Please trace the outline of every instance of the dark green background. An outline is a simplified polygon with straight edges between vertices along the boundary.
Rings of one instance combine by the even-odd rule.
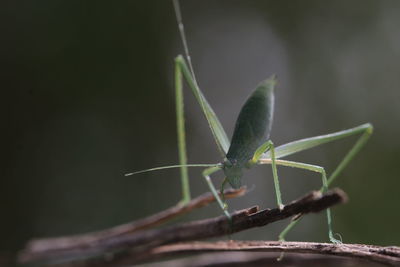
[[[175,204],[181,198],[178,171],[165,171],[125,178],[124,173],[151,167],[177,163],[174,108],[173,58],[182,51],[171,1],[7,1],[0,5],[1,115],[0,256],[18,250],[29,238],[72,234],[97,230],[143,217]],[[400,62],[400,3],[396,1],[344,1],[182,1],[181,6],[187,32],[187,36],[200,86],[231,135],[236,117],[244,100],[258,82],[274,73],[278,75],[279,83],[276,93],[275,119],[271,138],[277,145],[296,139],[345,129],[367,122],[374,123],[375,131],[369,143],[335,183],[349,194],[350,202],[334,209],[334,229],[342,235],[345,242],[400,245],[399,180]],[[221,161],[199,108],[190,94],[186,94],[189,161],[193,163],[209,163]],[[231,211],[257,204],[265,208],[276,206],[270,166],[263,166],[247,172],[243,183],[255,188],[248,196],[230,202]],[[285,203],[321,185],[317,174],[279,168]],[[351,139],[299,154],[291,159],[326,166],[329,173],[356,139]],[[327,241],[325,214],[308,216],[287,238],[292,240]],[[237,234],[232,238],[251,239],[275,239],[285,223],[278,224]],[[191,175],[192,194],[197,195],[208,190],[198,170],[192,170]],[[222,214],[214,204],[181,220],[202,218]]]

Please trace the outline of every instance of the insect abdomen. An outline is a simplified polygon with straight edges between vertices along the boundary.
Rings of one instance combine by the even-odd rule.
[[[240,165],[244,164],[251,159],[257,148],[264,142],[268,140],[270,133],[273,118],[274,100],[274,96],[273,92],[276,81],[275,77],[273,76],[268,79],[260,83],[253,93],[249,97],[242,108],[237,119],[231,143],[226,157],[232,162],[234,161]]]

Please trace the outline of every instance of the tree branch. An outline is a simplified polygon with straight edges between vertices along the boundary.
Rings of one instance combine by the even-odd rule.
[[[190,242],[167,245],[154,248],[141,255],[136,259],[142,261],[187,254],[195,254],[207,252],[238,251],[278,252],[301,253],[325,255],[343,256],[349,258],[356,258],[389,265],[400,266],[400,247],[384,247],[368,245],[352,244],[342,244],[338,245],[330,243],[300,242],[259,241],[219,241],[217,242]],[[219,264],[223,263],[228,265],[233,258],[227,256],[224,263],[223,259],[219,260]],[[197,266],[192,260],[191,266]],[[276,255],[271,258],[276,260]],[[247,261],[255,259],[246,259]],[[313,260],[319,259],[314,257]]]
[[[128,235],[138,231],[147,229],[158,226],[172,219],[190,212],[191,211],[205,206],[215,201],[214,196],[210,193],[205,193],[193,199],[187,205],[178,204],[172,207],[142,219],[100,231],[71,236],[37,239],[31,240],[27,245],[27,250],[31,253],[50,251],[74,250],[76,249],[90,247],[96,244],[101,244],[105,240],[112,240],[117,238],[120,236]],[[243,196],[248,190],[244,187],[234,190],[235,189],[224,190],[224,196],[228,199]]]
[[[108,236],[105,238],[99,239],[93,238],[90,242],[80,243],[67,242],[68,246],[65,246],[64,243],[58,244],[57,241],[63,241],[67,238],[59,239],[35,240],[29,243],[24,251],[20,252],[20,262],[31,262],[35,261],[50,262],[54,260],[69,260],[113,254],[113,264],[116,264],[127,259],[134,262],[144,252],[159,246],[179,242],[196,240],[227,235],[254,227],[258,227],[299,214],[303,214],[311,212],[318,212],[336,204],[344,202],[347,198],[343,191],[335,189],[322,195],[319,191],[312,192],[300,199],[292,202],[281,209],[269,209],[258,212],[258,206],[233,213],[231,222],[224,216],[172,226],[161,229],[144,230],[133,233],[125,233],[121,235],[113,236]],[[100,259],[95,259],[96,264]],[[86,262],[90,264],[90,260]]]

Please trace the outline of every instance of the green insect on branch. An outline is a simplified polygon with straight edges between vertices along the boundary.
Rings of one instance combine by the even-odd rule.
[[[230,142],[223,127],[208,101],[200,89],[196,80],[187,43],[178,0],[173,0],[179,30],[184,48],[186,60],[180,54],[175,60],[175,81],[177,126],[179,161],[179,165],[162,167],[144,170],[135,173],[159,170],[166,168],[180,168],[182,189],[182,203],[188,203],[190,199],[190,192],[188,167],[206,167],[202,174],[209,188],[226,216],[230,217],[224,197],[220,197],[212,181],[211,175],[222,170],[225,176],[222,186],[222,190],[227,183],[233,188],[239,188],[242,183],[243,170],[254,166],[267,164],[271,165],[277,203],[280,209],[284,208],[279,182],[277,166],[297,168],[319,173],[322,181],[321,192],[326,192],[329,186],[340,174],[366,143],[373,131],[372,125],[368,123],[349,129],[328,134],[306,138],[275,147],[273,141],[269,139],[272,126],[274,107],[274,90],[277,82],[274,75],[260,83],[250,95],[240,111],[235,127],[232,138]],[[220,163],[210,164],[188,164],[184,118],[184,108],[183,85],[184,80],[186,81],[203,112],[222,158]],[[323,167],[307,163],[289,161],[281,158],[324,144],[356,135],[361,135],[357,141],[329,176]],[[333,237],[331,211],[327,209],[328,235],[331,242],[338,243],[342,242]],[[283,240],[285,236],[297,222],[293,222],[278,236]]]

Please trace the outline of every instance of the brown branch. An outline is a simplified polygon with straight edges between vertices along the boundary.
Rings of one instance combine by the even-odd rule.
[[[67,250],[76,250],[76,249],[89,247],[102,242],[104,240],[113,239],[123,235],[131,234],[138,231],[147,229],[158,226],[174,218],[188,213],[193,210],[206,206],[215,201],[214,196],[210,193],[205,193],[193,199],[185,205],[178,203],[178,204],[160,212],[144,218],[128,223],[124,224],[100,231],[71,236],[60,237],[40,239],[36,239],[32,240],[27,244],[26,249],[31,253],[42,253],[46,251]],[[246,186],[239,189],[229,189],[224,191],[224,197],[227,199],[243,196],[247,191]]]
[[[72,250],[89,247],[102,242],[102,240],[108,240],[116,238],[120,236],[131,234],[140,230],[143,230],[158,226],[176,217],[181,216],[191,211],[205,206],[215,201],[214,196],[210,193],[205,193],[193,199],[187,205],[178,204],[172,207],[142,219],[100,231],[87,233],[79,235],[52,238],[38,239],[31,240],[27,245],[27,250],[31,253],[41,253],[45,251],[66,250]],[[234,190],[235,189],[224,190],[224,196],[228,199],[243,196],[248,190],[244,187]]]
[[[141,254],[150,249],[163,245],[179,242],[195,240],[226,235],[245,230],[254,227],[258,227],[299,214],[303,214],[311,212],[318,212],[331,206],[346,201],[345,193],[337,188],[322,195],[317,191],[312,192],[304,197],[285,206],[283,210],[277,209],[258,211],[258,207],[251,208],[233,213],[231,222],[224,216],[182,224],[161,229],[146,230],[134,233],[129,233],[99,240],[95,242],[82,245],[65,248],[56,244],[52,246],[47,245],[43,247],[38,246],[38,241],[28,244],[27,248],[21,253],[19,258],[21,262],[58,260],[62,259],[67,260],[91,256],[98,256],[111,253],[115,253],[114,258],[116,262],[128,258],[133,260]],[[125,252],[129,249],[129,253]]]
[[[300,242],[259,241],[219,241],[217,242],[190,242],[174,244],[157,247],[142,254],[140,260],[153,260],[157,258],[164,258],[178,255],[210,252],[233,251],[249,251],[272,252],[306,253],[315,254],[340,256],[350,258],[357,258],[379,263],[396,266],[400,266],[400,247],[385,247],[369,245],[351,244],[342,244],[338,245],[330,243]],[[228,257],[224,263],[228,264],[231,259]],[[191,266],[197,266],[192,261]]]

